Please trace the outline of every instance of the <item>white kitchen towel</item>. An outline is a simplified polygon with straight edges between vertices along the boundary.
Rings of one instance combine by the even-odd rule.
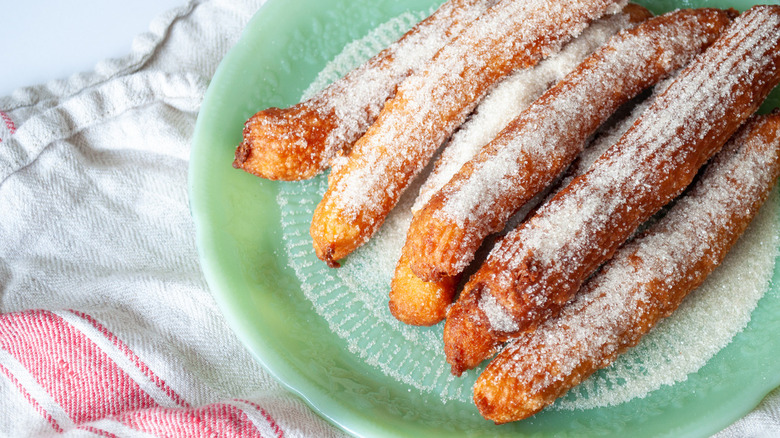
[[[0,436],[100,436],[337,437],[346,435],[325,421],[263,370],[234,336],[212,298],[200,270],[187,198],[188,161],[193,128],[204,93],[218,64],[263,0],[192,1],[155,19],[148,32],[136,38],[130,56],[100,63],[93,72],[17,91],[0,100],[0,364]]]
[[[345,434],[320,418],[297,397],[286,390],[255,362],[230,330],[210,294],[199,267],[187,197],[187,173],[191,137],[201,100],[216,66],[264,0],[194,0],[155,19],[148,32],[138,37],[129,56],[100,63],[95,71],[14,92],[11,96],[0,98],[0,436],[102,436],[337,437]],[[775,391],[760,407],[718,436],[780,436],[780,392]]]

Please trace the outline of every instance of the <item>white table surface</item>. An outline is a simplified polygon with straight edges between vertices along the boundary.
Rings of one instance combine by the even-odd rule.
[[[158,15],[169,9],[187,4],[187,0],[135,0],[126,2],[117,0],[31,0],[19,1],[1,0],[0,7],[2,14],[2,24],[0,28],[0,96],[8,95],[17,88],[64,78],[76,73],[93,70],[96,63],[104,59],[120,57],[128,54],[135,36],[148,30],[150,22]]]

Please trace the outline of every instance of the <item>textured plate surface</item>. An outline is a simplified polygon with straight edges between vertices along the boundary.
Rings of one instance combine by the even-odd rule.
[[[282,213],[276,198],[286,185],[265,181],[230,167],[244,121],[260,108],[295,104],[319,71],[351,41],[363,37],[369,30],[407,11],[420,13],[438,2],[426,0],[269,0],[251,21],[241,39],[222,62],[205,97],[194,136],[190,172],[190,197],[202,267],[211,289],[226,318],[245,345],[266,368],[325,417],[351,433],[363,436],[626,436],[706,436],[721,429],[753,408],[770,390],[780,385],[780,338],[774,335],[780,328],[780,293],[776,286],[779,273],[776,269],[772,288],[759,303],[747,328],[703,367],[685,381],[617,406],[583,410],[548,410],[528,420],[498,427],[482,419],[471,403],[454,398],[443,404],[441,394],[398,381],[356,354],[350,340],[333,333],[331,322],[317,313],[292,268],[283,242]],[[677,7],[706,6],[746,8],[751,2],[659,1],[647,3],[656,14]],[[385,298],[387,290],[367,290]],[[769,105],[780,102],[775,91]],[[378,330],[377,338],[388,335]]]

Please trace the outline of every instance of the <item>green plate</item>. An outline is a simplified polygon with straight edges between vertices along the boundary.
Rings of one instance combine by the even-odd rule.
[[[434,0],[269,0],[250,22],[240,40],[223,60],[205,96],[194,134],[189,177],[190,200],[202,268],[212,292],[234,331],[260,363],[328,420],[354,435],[375,437],[390,436],[676,436],[709,436],[752,410],[768,392],[780,384],[780,318],[780,296],[777,265],[770,291],[761,299],[747,328],[687,380],[615,406],[583,410],[547,410],[527,420],[500,426],[484,420],[470,402],[443,398],[437,390],[419,391],[418,386],[392,377],[355,352],[355,344],[333,332],[332,321],[319,315],[291,266],[283,239],[282,212],[276,196],[290,185],[265,181],[232,168],[231,163],[244,121],[262,107],[293,105],[326,64],[348,44],[388,20],[408,11],[420,13],[441,2]],[[677,7],[711,6],[744,9],[753,2],[733,1],[640,1],[658,14]],[[376,330],[376,337],[386,336],[397,349],[404,349],[404,339]],[[388,290],[373,290],[378,296],[386,297]],[[775,91],[769,105],[780,102]],[[316,190],[317,185],[310,183],[305,190]],[[442,328],[419,329],[434,333]]]

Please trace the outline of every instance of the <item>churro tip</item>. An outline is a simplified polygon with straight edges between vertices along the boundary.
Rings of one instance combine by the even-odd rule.
[[[439,282],[426,282],[415,275],[411,270],[408,263],[408,259],[403,254],[397,265],[391,284],[389,304],[390,310],[394,317],[405,324],[417,326],[433,326],[444,320],[448,307],[452,302],[455,292],[456,278],[446,278]]]
[[[236,149],[234,157],[234,160],[232,164],[234,168],[239,169],[243,169],[243,165],[248,159],[251,154],[251,147],[244,142],[242,142]]]
[[[508,410],[502,406],[503,402],[501,399],[506,394],[485,390],[480,387],[480,380],[474,387],[473,401],[480,413],[485,419],[493,421],[497,425],[504,424],[528,418],[541,411],[545,405],[536,400],[532,400],[524,399],[524,403],[518,403],[512,406],[514,409]]]
[[[502,342],[491,330],[491,324],[486,315],[478,305],[481,294],[481,288],[477,287],[463,292],[461,296],[449,309],[444,329],[444,347],[446,360],[450,364],[452,375],[459,376],[467,370],[472,369],[497,352]]]
[[[315,252],[317,257],[321,260],[325,262],[330,268],[339,268],[341,265],[334,256],[335,252],[335,247],[333,243],[327,243],[321,246],[315,239],[314,246]]]

